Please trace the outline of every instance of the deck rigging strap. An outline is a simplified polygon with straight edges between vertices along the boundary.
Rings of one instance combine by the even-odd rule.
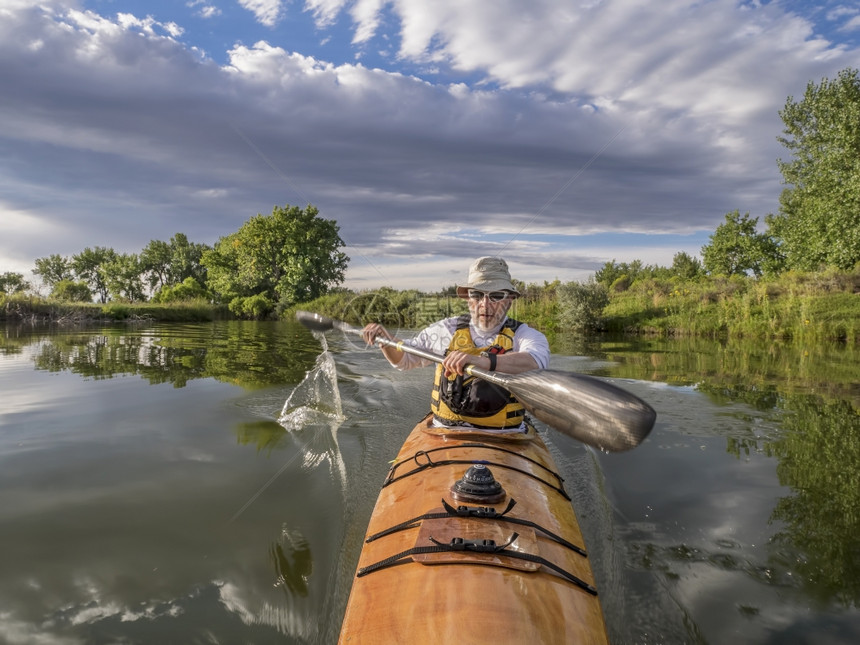
[[[513,455],[525,460],[541,468],[556,478],[560,485],[565,481],[559,474],[537,460],[533,458],[516,451],[505,448],[501,446],[477,442],[465,442],[463,443],[455,444],[419,451],[415,454],[423,454],[444,450],[449,450],[457,448],[475,448],[488,449]],[[415,459],[415,455],[396,463],[391,466],[391,472],[395,470],[401,465]]]
[[[429,512],[388,528],[367,537],[364,542],[368,543],[391,534],[418,526],[418,522],[425,520],[440,519],[453,516],[502,521],[529,527],[539,531],[559,544],[566,547],[587,558],[587,552],[582,548],[573,544],[562,537],[530,520],[506,516],[517,503],[515,499],[511,498],[504,511],[500,512],[491,507],[472,507],[461,505],[455,508],[443,498],[441,501],[445,512]]]
[[[518,472],[538,481],[558,492],[568,500],[572,499],[563,486],[563,478],[557,473],[536,461],[528,457],[506,449],[484,444],[460,444],[455,446],[448,446],[426,450],[419,450],[411,457],[392,465],[386,478],[382,485],[383,488],[391,484],[423,471],[429,468],[448,465],[468,464],[472,465],[476,463],[503,468]],[[503,451],[520,457],[538,465],[557,479],[560,484],[556,485],[524,469],[502,463],[485,460],[469,459],[447,459],[439,461],[433,461],[428,454],[441,450],[449,450],[459,448],[473,448],[475,447],[484,448]],[[412,460],[417,466],[409,471],[400,475],[394,476],[396,468]],[[426,459],[425,463],[419,462],[420,458]]]
[[[452,538],[449,543],[442,543],[430,538],[434,546],[413,547],[376,563],[361,568],[356,572],[356,577],[361,577],[382,569],[413,562],[412,555],[431,553],[466,551],[499,554],[512,558],[537,563],[551,569],[591,595],[597,596],[598,592],[593,586],[555,564],[538,555],[507,549],[517,540],[518,534],[514,532],[505,545],[497,545],[493,539],[479,540],[468,540],[458,537]],[[452,561],[448,564],[477,564],[483,566],[496,566],[473,561],[465,562]]]

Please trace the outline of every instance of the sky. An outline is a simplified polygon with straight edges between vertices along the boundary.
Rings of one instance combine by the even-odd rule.
[[[735,209],[761,219],[778,209],[781,180],[776,161],[789,155],[777,140],[784,128],[778,113],[789,97],[801,98],[808,83],[860,66],[860,5],[848,1],[598,0],[0,0],[0,273],[16,270],[32,281],[35,259],[55,254],[71,256],[88,247],[105,246],[127,254],[182,232],[193,242],[213,244],[257,213],[270,214],[274,206],[314,204],[323,218],[336,220],[350,260],[345,286],[360,290],[384,286],[432,291],[464,281],[473,258],[500,254],[523,282],[585,280],[608,261],[669,265],[679,250],[697,256],[725,215]]]

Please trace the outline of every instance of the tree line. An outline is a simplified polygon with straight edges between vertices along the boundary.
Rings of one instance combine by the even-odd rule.
[[[336,222],[321,218],[316,207],[275,206],[270,215],[257,214],[242,225],[239,230],[218,240],[214,246],[191,242],[184,233],[177,233],[168,241],[152,240],[138,253],[118,253],[112,248],[96,246],[70,256],[56,254],[36,259],[33,272],[50,291],[49,298],[70,302],[146,302],[165,303],[195,299],[225,305],[239,317],[261,318],[271,312],[319,297],[342,282],[349,258],[338,249],[343,245]],[[0,273],[0,289],[7,294],[33,289],[21,273]]]

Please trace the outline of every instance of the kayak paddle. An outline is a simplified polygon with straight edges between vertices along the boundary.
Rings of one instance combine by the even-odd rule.
[[[464,369],[467,374],[500,386],[508,391],[534,416],[560,432],[598,449],[613,452],[625,451],[638,445],[647,437],[656,420],[656,412],[644,401],[623,389],[591,376],[548,369],[538,369],[515,374],[488,371],[473,365],[469,365]],[[340,321],[311,312],[297,311],[295,316],[304,326],[314,331],[324,332],[336,329],[350,334],[361,335],[362,330]],[[436,363],[443,362],[443,356],[409,345],[404,342],[378,337],[375,343],[389,346]]]

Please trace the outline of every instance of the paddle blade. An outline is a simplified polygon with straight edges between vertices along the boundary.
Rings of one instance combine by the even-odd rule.
[[[312,331],[323,332],[329,331],[335,328],[335,323],[334,319],[315,313],[300,310],[296,312],[296,318],[299,322]]]
[[[650,432],[656,419],[656,412],[645,402],[625,390],[599,379],[584,375],[552,370],[537,370],[519,374],[506,376],[506,387],[534,416],[555,429],[582,442],[602,450],[616,452],[628,450],[640,444]]]

